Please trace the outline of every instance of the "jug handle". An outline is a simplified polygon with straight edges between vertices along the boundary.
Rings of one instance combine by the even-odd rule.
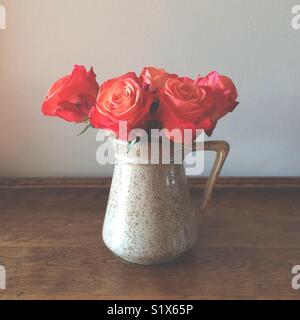
[[[216,157],[206,184],[201,200],[201,215],[203,215],[211,196],[213,188],[220,173],[230,150],[230,146],[228,142],[219,140],[221,141],[204,141],[204,151],[212,151],[216,152]],[[193,147],[193,151],[197,151],[196,145],[198,143],[194,142]]]

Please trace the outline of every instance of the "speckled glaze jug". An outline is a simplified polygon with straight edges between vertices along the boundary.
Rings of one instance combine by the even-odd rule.
[[[130,262],[147,265],[165,262],[181,255],[193,247],[197,239],[198,231],[198,222],[203,214],[210,197],[213,187],[229,151],[229,144],[224,141],[210,141],[204,143],[204,150],[216,151],[216,158],[199,206],[199,212],[195,212],[192,206],[183,164],[161,164],[141,164],[140,150],[133,148],[128,152],[128,143],[114,139],[116,154],[116,161],[109,198],[102,233],[104,242],[109,249],[118,256]],[[195,145],[191,151],[197,150]]]

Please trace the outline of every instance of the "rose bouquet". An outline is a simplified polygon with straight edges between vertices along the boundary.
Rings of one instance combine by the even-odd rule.
[[[238,94],[235,86],[231,79],[214,71],[203,77],[199,76],[194,80],[187,77],[180,77],[175,74],[169,74],[165,70],[152,67],[145,67],[139,77],[133,71],[105,82],[99,86],[96,80],[96,76],[93,70],[87,71],[85,67],[76,65],[71,74],[60,79],[51,86],[43,102],[42,111],[44,115],[59,117],[67,121],[77,123],[86,123],[85,130],[90,127],[108,130],[118,138],[127,140],[129,132],[134,129],[143,129],[147,132],[151,129],[163,129],[166,136],[175,142],[182,142],[184,130],[189,129],[192,133],[192,140],[196,138],[197,129],[203,129],[207,135],[211,135],[219,119],[225,116],[228,112],[232,112],[238,104],[237,100]],[[121,135],[119,128],[120,122],[126,122],[126,133]]]
[[[59,117],[67,121],[77,123],[85,123],[84,131],[90,127],[102,129],[110,132],[117,139],[112,139],[116,158],[116,164],[113,176],[102,233],[105,244],[112,252],[128,261],[143,264],[154,264],[174,259],[187,251],[194,245],[197,238],[197,216],[191,203],[182,155],[198,150],[197,143],[193,143],[199,133],[205,131],[207,135],[211,135],[219,119],[235,109],[237,105],[237,91],[234,84],[228,77],[212,72],[204,77],[199,76],[194,80],[187,77],[181,77],[153,67],[144,68],[139,76],[132,72],[104,82],[99,87],[92,67],[88,72],[84,66],[75,66],[72,73],[55,82],[50,89],[42,105],[42,111],[45,115]],[[216,151],[216,157],[200,203],[202,215],[211,195],[212,189],[229,152],[229,144],[225,141],[205,141],[201,150]],[[142,142],[131,151],[131,147],[142,138]],[[105,155],[99,163],[108,163]],[[159,131],[157,143],[152,143],[157,137]],[[134,131],[142,135],[133,135]],[[151,140],[149,145],[149,132]]]

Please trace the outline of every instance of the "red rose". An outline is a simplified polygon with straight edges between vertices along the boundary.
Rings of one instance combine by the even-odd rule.
[[[224,116],[229,112],[232,112],[239,103],[237,101],[238,94],[235,86],[231,79],[225,76],[220,75],[214,71],[209,74],[205,77],[196,79],[196,83],[201,86],[206,86],[210,88],[213,93],[214,107],[212,111],[211,118],[215,126],[218,120]],[[212,134],[212,130],[208,130],[206,134],[210,135]]]
[[[51,116],[56,116],[64,119],[64,120],[77,123],[85,121],[88,117],[90,111],[96,100],[99,88],[98,84],[96,81],[96,76],[92,68],[88,73],[85,68],[86,67],[75,65],[72,73],[55,82],[49,90],[42,106],[42,111],[44,115]]]
[[[158,115],[163,127],[170,131],[177,128],[180,129],[181,134],[174,137],[170,136],[168,137],[176,142],[183,142],[184,134],[184,129],[192,129],[193,134],[192,139],[196,139],[196,129],[200,129],[209,130],[213,124],[210,118],[210,114],[212,107],[212,95],[210,89],[196,85],[193,80],[186,78],[178,78],[176,79],[169,79],[167,80],[164,88],[160,88],[158,94],[159,96],[160,106],[158,110],[159,115]]]
[[[131,72],[114,79],[107,81],[101,85],[98,97],[95,105],[90,112],[90,122],[94,128],[98,128],[107,129],[113,131],[118,138],[119,134],[119,121],[127,121],[127,128],[128,132],[133,129],[140,128],[144,128],[149,115],[149,111],[154,99],[153,95],[149,92],[142,90],[141,86],[135,73]]]
[[[142,85],[142,88],[149,88],[150,91],[155,91],[159,88],[161,88],[165,86],[166,81],[170,78],[177,78],[178,76],[174,74],[170,74],[168,73],[163,69],[158,69],[154,67],[145,67],[142,72],[139,79]]]

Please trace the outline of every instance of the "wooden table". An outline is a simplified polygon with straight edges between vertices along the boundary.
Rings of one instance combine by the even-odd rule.
[[[173,262],[162,265],[150,266],[142,266],[128,263],[111,254],[101,240],[101,229],[108,193],[107,185],[100,185],[96,179],[85,183],[80,179],[49,182],[45,181],[7,180],[0,181],[0,264],[6,267],[7,275],[7,290],[0,290],[0,299],[300,299],[300,290],[293,290],[291,286],[291,267],[300,263],[300,179],[247,179],[221,179],[214,193],[205,217],[200,227],[200,236],[196,247],[189,253]],[[192,193],[195,207],[197,207],[203,182],[192,183]]]

